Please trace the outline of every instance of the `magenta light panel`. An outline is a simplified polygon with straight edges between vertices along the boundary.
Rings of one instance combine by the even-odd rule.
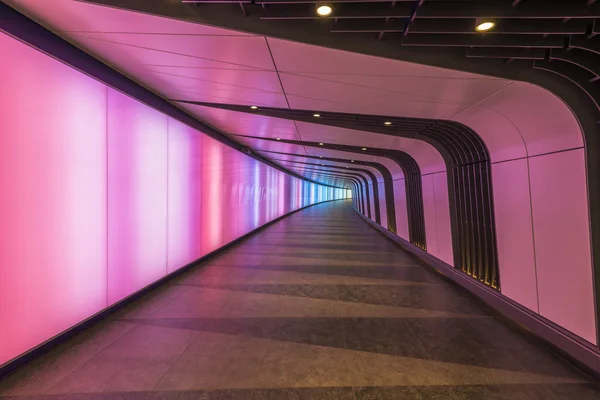
[[[259,162],[1,33],[0,44],[4,60],[0,65],[0,221],[0,365],[12,359],[189,263],[264,224],[295,209],[318,202],[347,197],[347,190],[325,188],[300,180]]]

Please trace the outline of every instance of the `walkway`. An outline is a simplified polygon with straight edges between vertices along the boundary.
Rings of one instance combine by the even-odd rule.
[[[422,265],[371,228],[354,213],[349,202],[332,202],[309,208],[283,220],[214,259],[176,279],[99,324],[0,383],[0,396],[19,395],[19,399],[169,400],[214,399],[340,400],[395,399],[599,399],[600,391],[582,373],[532,340],[501,323],[493,312]],[[27,396],[36,394],[56,394],[51,396]]]

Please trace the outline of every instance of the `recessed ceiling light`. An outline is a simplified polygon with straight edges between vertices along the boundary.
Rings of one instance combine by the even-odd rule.
[[[321,142],[320,141],[319,145],[322,146],[325,144]]]
[[[323,156],[320,156],[320,158],[323,158]]]
[[[279,141],[282,139],[278,137],[277,136],[276,140]]]
[[[392,122],[388,121],[384,122],[384,125],[388,125],[386,126],[392,125]]]
[[[320,16],[329,16],[332,12],[333,11],[331,6],[327,5],[320,5],[316,10],[317,14]]]
[[[255,106],[251,106],[250,108],[254,110],[255,110],[259,107]]]
[[[313,116],[318,118],[319,116],[320,118],[320,114],[316,113],[317,114],[313,114]]]
[[[354,163],[354,160],[351,160],[352,163]]]
[[[363,147],[362,150],[365,151],[368,149],[365,147]]]
[[[495,23],[491,21],[484,21],[486,22],[482,22],[476,25],[476,30],[480,32],[488,31],[492,29],[495,25]]]

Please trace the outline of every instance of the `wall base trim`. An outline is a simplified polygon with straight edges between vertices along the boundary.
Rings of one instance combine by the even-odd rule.
[[[498,312],[512,324],[541,340],[563,356],[586,372],[600,379],[600,349],[547,319],[537,314],[503,295],[499,292],[471,278],[459,270],[435,257],[423,250],[379,225],[355,209],[356,213],[372,227],[387,238],[414,255],[427,265],[448,279],[466,290]]]
[[[203,256],[196,260],[168,274],[158,280],[117,302],[51,338],[32,349],[22,354],[0,366],[0,379],[6,377],[25,365],[46,353],[53,348],[65,342],[96,323],[162,285],[195,267],[199,267],[203,263],[263,230],[284,218],[313,206],[335,201],[344,201],[349,199],[337,199],[311,204],[289,212],[278,217],[264,224]]]

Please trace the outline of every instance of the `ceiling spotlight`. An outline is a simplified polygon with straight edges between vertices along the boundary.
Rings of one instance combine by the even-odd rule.
[[[352,163],[354,163],[354,160],[351,160]]]
[[[320,141],[319,145],[322,146],[325,144],[321,142]]]
[[[388,121],[387,121],[383,123],[385,124],[384,125],[388,126],[392,125],[392,122]]]
[[[363,147],[362,150],[365,151],[368,149],[365,147]]]
[[[323,158],[323,156],[320,156],[320,158]]]
[[[255,110],[259,107],[255,106],[251,106],[250,108],[254,110]]]
[[[318,6],[316,10],[317,14],[322,17],[329,16],[332,12],[333,10],[331,6],[327,5],[320,5],[322,6]]]
[[[318,118],[319,116],[320,118],[320,114],[316,114],[318,113],[314,114],[313,115],[313,116]]]
[[[278,137],[277,136],[276,140],[279,141],[282,139]]]
[[[476,19],[475,23],[475,27],[476,31],[481,32],[485,32],[490,30],[495,27],[495,22],[490,20],[482,19]]]

